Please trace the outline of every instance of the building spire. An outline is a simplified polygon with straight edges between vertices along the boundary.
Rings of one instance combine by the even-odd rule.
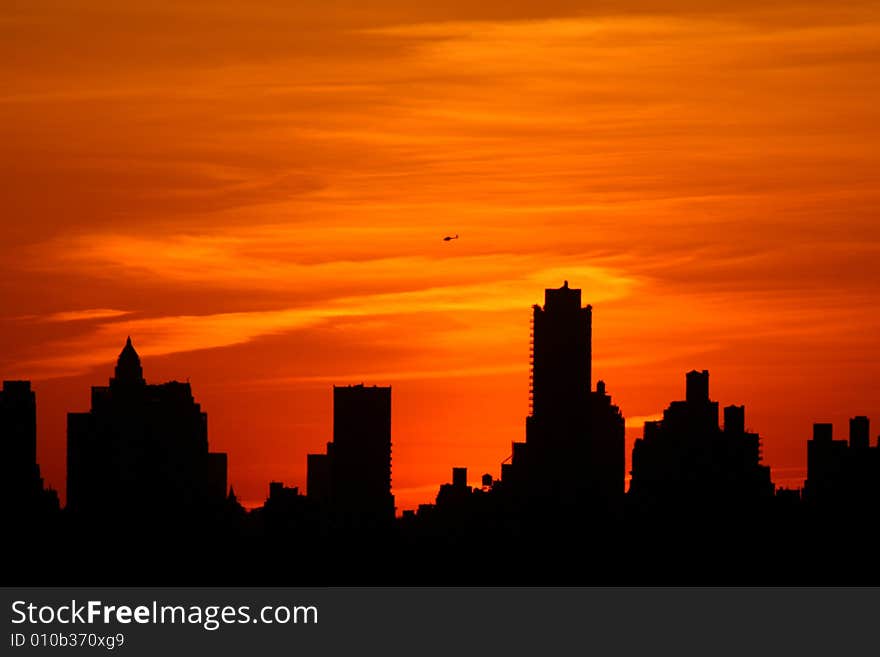
[[[111,380],[111,385],[115,384],[130,385],[144,385],[145,381],[139,356],[133,346],[130,335],[128,336],[125,344],[118,358],[114,376]]]

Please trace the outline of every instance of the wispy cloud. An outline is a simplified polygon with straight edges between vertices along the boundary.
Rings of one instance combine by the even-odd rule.
[[[111,309],[83,309],[85,310],[62,311],[48,314],[42,319],[52,322],[65,322],[89,320],[97,320],[121,317],[130,314],[130,311]]]
[[[17,322],[31,322],[35,321],[64,323],[71,322],[90,321],[103,320],[120,317],[130,314],[131,311],[121,310],[106,308],[94,308],[92,309],[84,309],[52,312],[44,314],[35,314],[23,315],[6,319]]]
[[[339,319],[466,313],[494,313],[528,308],[540,280],[560,280],[563,274],[588,284],[597,290],[595,297],[604,301],[629,294],[635,282],[610,270],[581,266],[558,270],[545,270],[513,279],[493,282],[492,288],[479,284],[430,287],[418,290],[325,299],[319,303],[276,310],[148,317],[140,317],[96,324],[93,331],[50,345],[52,356],[36,358],[16,365],[19,370],[30,369],[45,376],[55,376],[80,372],[112,360],[126,335],[134,336],[139,349],[146,355],[156,356],[223,347],[245,343],[260,337],[298,330]]]
[[[456,380],[464,378],[485,377],[523,373],[522,363],[512,363],[504,366],[488,366],[475,365],[471,367],[450,368],[442,369],[385,371],[380,369],[354,372],[342,371],[325,375],[278,377],[255,379],[236,382],[235,385],[252,385],[272,387],[284,387],[308,383],[333,384],[364,382],[368,381],[380,384],[391,384],[404,381],[434,379]]]

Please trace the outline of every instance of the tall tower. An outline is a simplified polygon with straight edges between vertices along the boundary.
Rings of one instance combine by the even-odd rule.
[[[190,384],[173,381],[161,384],[146,384],[140,359],[129,337],[119,356],[109,385],[92,387],[90,411],[68,414],[67,471],[67,501],[69,511],[98,519],[111,517],[131,523],[141,523],[144,518],[181,520],[208,516],[204,513],[219,508],[226,497],[226,454],[208,452],[207,416],[194,398]]]
[[[591,392],[591,350],[592,306],[581,306],[581,290],[570,288],[566,280],[561,288],[545,290],[545,304],[533,306],[531,382],[531,414],[526,420],[526,444],[514,444],[511,472],[516,479],[526,483],[529,497],[541,505],[582,506],[597,510],[615,510],[622,500],[625,474],[624,421],[619,409],[612,404],[603,381]]]
[[[591,338],[592,306],[581,307],[581,290],[569,288],[567,280],[560,289],[545,289],[545,303],[543,308],[536,304],[533,309],[532,398],[532,415],[539,417],[568,416],[585,405],[591,386]]]
[[[5,482],[16,480],[20,483],[35,481],[39,477],[38,473],[36,449],[36,405],[35,396],[29,381],[4,381],[0,393],[0,437],[2,441],[3,457],[0,461],[3,465],[3,477]]]
[[[331,497],[335,508],[344,515],[365,520],[391,520],[394,516],[394,500],[391,491],[391,387],[359,386],[334,386],[333,431],[332,454],[330,458]]]
[[[0,447],[4,451],[0,463],[0,483],[2,494],[0,505],[23,510],[30,508],[42,487],[36,455],[36,407],[35,396],[29,381],[4,381],[0,393]]]
[[[130,336],[129,336],[118,358],[114,372],[114,376],[110,381],[110,386],[142,386],[146,384],[143,374],[143,370],[139,356],[133,346]]]
[[[14,516],[27,517],[36,521],[39,513],[57,510],[58,504],[56,491],[44,490],[37,457],[36,414],[36,397],[29,381],[3,381],[0,391],[0,448],[2,452],[0,459],[0,507]]]

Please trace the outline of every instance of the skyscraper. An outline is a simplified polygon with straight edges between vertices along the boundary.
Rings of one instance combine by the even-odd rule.
[[[225,498],[226,480],[226,454],[208,452],[207,416],[194,400],[190,384],[173,381],[157,385],[147,384],[144,378],[140,359],[129,338],[118,358],[114,373],[107,386],[93,387],[91,408],[88,412],[68,414],[68,507],[75,513],[97,516],[130,516],[139,519],[152,514],[177,517],[188,517],[220,506]]]
[[[506,470],[509,476],[527,489],[530,497],[545,504],[590,506],[596,508],[615,508],[623,497],[625,472],[624,419],[606,392],[604,382],[600,382],[595,391],[591,391],[591,344],[592,306],[581,307],[581,290],[570,288],[567,280],[560,289],[546,289],[544,306],[533,306],[531,394],[531,413],[526,422],[526,443],[514,443],[512,464]]]
[[[333,441],[328,443],[326,455],[308,455],[308,496],[314,501],[329,504],[340,520],[347,524],[367,524],[390,521],[394,516],[394,500],[391,489],[391,388],[359,385],[334,387],[333,420]]]
[[[563,420],[577,417],[585,407],[591,386],[591,348],[592,306],[581,307],[581,290],[569,288],[567,280],[560,289],[545,289],[545,305],[533,305],[531,377],[532,413],[535,417],[553,419],[561,424]]]
[[[4,381],[0,393],[0,474],[0,505],[12,514],[23,516],[36,512],[57,509],[57,496],[54,491],[44,491],[37,458],[36,399],[29,381]]]
[[[0,397],[0,438],[3,452],[2,463],[2,482],[10,494],[20,498],[19,503],[23,502],[26,496],[32,494],[32,490],[39,481],[39,471],[36,452],[36,400],[29,381],[4,381]],[[5,496],[4,502],[12,502]]]
[[[872,448],[869,444],[870,419],[865,416],[856,416],[849,420],[849,441],[833,439],[833,425],[826,423],[816,423],[813,427],[813,439],[807,441],[807,476],[804,489],[804,500],[813,508],[820,508],[837,515],[848,512],[864,514],[871,513],[880,503],[880,445]]]
[[[664,412],[662,421],[645,422],[643,437],[636,440],[633,450],[630,498],[638,508],[659,507],[674,510],[697,506],[737,507],[772,498],[774,491],[769,468],[761,463],[760,436],[745,430],[745,406],[729,406],[724,409],[724,428],[719,427],[719,403],[709,398],[709,371],[692,370],[686,373],[686,400],[671,402]]]

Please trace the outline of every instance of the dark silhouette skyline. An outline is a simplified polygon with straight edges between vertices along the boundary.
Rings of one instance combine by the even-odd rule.
[[[502,467],[500,486],[532,504],[541,498],[546,506],[587,506],[594,509],[618,510],[624,493],[625,471],[624,418],[606,393],[604,382],[599,382],[595,391],[591,390],[592,306],[581,307],[581,290],[569,288],[567,280],[560,289],[546,289],[544,306],[533,305],[531,347],[531,413],[526,419],[525,442],[513,442],[509,463]]]
[[[156,385],[146,383],[138,354],[129,337],[118,358],[114,375],[107,386],[93,386],[91,392],[91,409],[87,412],[68,413],[67,475],[67,509],[72,513],[94,518],[124,518],[154,514],[166,518],[170,516],[184,520],[221,506],[227,495],[227,454],[209,452],[207,415],[195,401],[189,384],[174,381]]]
[[[813,427],[813,438],[807,442],[808,473],[803,492],[806,501],[824,511],[832,512],[863,513],[877,509],[880,502],[880,436],[874,446],[870,445],[870,420],[864,416],[856,416],[849,420],[849,440],[833,440],[833,425],[826,423],[816,423]]]
[[[392,454],[391,427],[391,387],[358,385],[333,387],[333,441],[328,443],[326,454],[308,454],[307,459],[307,491],[309,498],[322,505],[326,513],[334,515],[339,523],[349,524],[372,523],[384,524],[393,521],[395,510],[391,484]]]
[[[721,426],[718,402],[710,399],[708,370],[686,372],[685,400],[671,402],[659,421],[648,422],[633,448],[631,485],[625,493],[624,417],[601,382],[591,382],[592,309],[568,283],[545,291],[544,304],[532,307],[531,409],[525,423],[525,441],[515,441],[499,473],[483,473],[478,487],[468,485],[467,466],[456,464],[434,500],[395,518],[392,478],[391,388],[361,384],[333,386],[333,438],[324,454],[307,454],[307,493],[272,480],[264,506],[246,512],[227,483],[227,454],[209,452],[207,415],[196,401],[189,382],[148,383],[130,337],[125,343],[108,386],[93,386],[90,410],[68,414],[68,506],[61,511],[54,491],[45,491],[36,459],[36,399],[28,381],[5,381],[0,396],[0,426],[6,527],[20,537],[16,576],[70,582],[89,574],[104,583],[161,580],[166,583],[393,583],[608,583],[682,581],[689,583],[740,582],[838,582],[861,576],[880,583],[880,569],[826,560],[853,547],[871,527],[865,521],[880,502],[880,444],[871,447],[868,417],[852,417],[849,441],[833,439],[832,426],[819,423],[807,444],[808,474],[803,491],[776,489],[762,460],[760,435],[747,429],[744,406],[726,405]],[[796,559],[767,549],[791,541],[805,546]],[[52,552],[61,543],[66,560]]]
[[[3,381],[0,393],[0,469],[0,503],[4,515],[23,519],[57,512],[59,506],[57,492],[45,489],[37,458],[36,396],[29,381]]]
[[[629,495],[634,505],[644,509],[654,506],[747,506],[774,496],[769,467],[762,464],[760,435],[745,430],[745,407],[733,405],[724,408],[724,427],[719,427],[719,403],[709,398],[709,372],[692,370],[686,374],[686,400],[672,402],[664,412],[662,420],[645,423],[643,437],[635,441],[632,457],[632,476]]]

